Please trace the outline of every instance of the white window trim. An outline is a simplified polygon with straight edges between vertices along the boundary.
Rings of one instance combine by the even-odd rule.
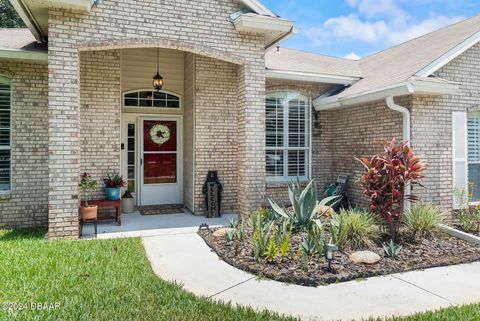
[[[304,114],[307,119],[305,129],[309,129],[305,138],[308,139],[308,144],[304,147],[265,147],[266,151],[271,150],[279,150],[283,151],[283,168],[284,176],[266,176],[266,180],[268,184],[282,184],[298,178],[301,182],[310,181],[312,174],[312,102],[311,97],[309,97],[300,92],[293,90],[276,90],[267,92],[266,97],[273,94],[292,92],[306,98],[307,106],[305,107],[309,110]],[[307,172],[307,176],[288,176],[288,150],[303,150],[307,152],[308,156],[304,162],[308,162],[305,167]],[[284,104],[283,109],[283,127],[284,125],[283,137],[284,145],[288,145],[288,130],[284,130],[288,127],[288,104]]]
[[[9,122],[9,145],[7,146],[0,146],[0,150],[6,150],[10,151],[9,174],[9,189],[1,190],[0,189],[0,194],[8,194],[12,191],[13,187],[12,166],[13,161],[11,160],[13,159],[12,154],[12,116],[13,100],[13,96],[12,81],[10,78],[0,75],[0,83],[8,84],[10,87],[10,107],[9,111],[10,115]]]
[[[471,114],[476,113],[474,112],[467,112],[466,115],[467,126],[466,131],[467,131],[466,136],[467,142],[466,147],[467,145],[466,156],[466,166],[467,184],[466,191],[469,196],[470,191],[469,188],[470,190],[469,170],[470,165],[476,165],[480,164],[480,160],[470,160],[469,150],[469,137],[468,133],[469,129],[468,122],[469,122],[469,118],[471,118]],[[479,205],[480,204],[480,200],[475,200],[473,201],[468,201],[468,205],[475,206]]]
[[[172,95],[178,98],[179,100],[179,106],[178,108],[170,107],[165,107],[143,106],[125,106],[125,97],[127,94],[140,92],[147,91],[155,92],[155,89],[149,88],[140,88],[142,89],[137,89],[126,91],[122,93],[122,107],[126,109],[136,110],[137,111],[141,109],[161,110],[176,111],[182,111],[183,101],[182,95],[179,94],[174,92],[162,90],[160,90],[160,93],[163,93]]]

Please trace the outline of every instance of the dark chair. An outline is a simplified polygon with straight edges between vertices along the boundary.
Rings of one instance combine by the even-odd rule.
[[[337,177],[337,179],[335,183],[328,184],[325,189],[324,193],[324,197],[339,196],[339,197],[332,206],[333,210],[337,211],[342,208],[350,208],[351,205],[348,199],[346,189],[347,191],[347,184],[349,177],[349,175],[345,173],[340,173]]]

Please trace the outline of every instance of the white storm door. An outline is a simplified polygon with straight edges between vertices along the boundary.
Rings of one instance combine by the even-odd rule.
[[[181,160],[181,119],[177,117],[167,118],[140,118],[140,124],[141,142],[140,155],[141,205],[182,204],[181,182],[182,182],[181,171],[182,167]]]

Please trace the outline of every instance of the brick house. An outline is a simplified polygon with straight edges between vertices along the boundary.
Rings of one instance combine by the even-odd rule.
[[[78,237],[79,175],[86,170],[99,180],[107,173],[118,172],[128,179],[129,188],[135,192],[137,205],[181,203],[194,214],[205,214],[202,186],[208,170],[217,170],[224,186],[223,212],[246,214],[264,203],[266,194],[286,200],[286,182],[296,176],[306,180],[315,178],[320,188],[341,172],[350,173],[349,196],[353,203],[363,205],[366,200],[354,182],[361,169],[351,157],[369,155],[380,150],[379,142],[394,137],[409,139],[417,152],[424,154],[430,164],[425,188],[415,193],[450,210],[455,204],[453,189],[480,180],[480,127],[479,92],[480,84],[480,15],[357,61],[317,55],[275,46],[296,32],[294,24],[279,17],[257,1],[247,0],[162,1],[100,0],[58,0],[52,1],[10,0],[29,29],[0,29],[0,227],[48,225],[50,238]],[[152,78],[158,69],[164,80],[163,90],[156,92],[152,86]],[[169,131],[167,142],[152,142],[152,131],[165,133]],[[100,187],[97,197],[104,196]]]

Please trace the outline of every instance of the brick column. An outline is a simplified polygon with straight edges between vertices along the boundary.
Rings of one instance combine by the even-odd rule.
[[[243,66],[240,66],[238,70],[239,95],[238,144],[238,153],[239,161],[238,176],[239,174],[238,198],[239,208],[241,215],[247,215],[253,210],[264,204],[266,186],[265,159],[265,68],[263,59],[259,58]]]
[[[57,24],[50,24],[49,33],[49,53],[48,58],[49,88],[48,105],[48,134],[49,156],[48,169],[49,173],[48,188],[48,210],[49,238],[53,239],[60,238],[77,238],[79,229],[78,214],[78,204],[79,194],[78,183],[80,167],[79,157],[80,107],[79,82],[79,54],[75,46],[61,38],[62,30],[56,30]]]

